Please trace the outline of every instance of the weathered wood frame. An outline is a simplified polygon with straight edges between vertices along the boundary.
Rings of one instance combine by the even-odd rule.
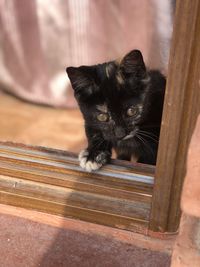
[[[199,85],[200,79],[200,0],[180,0],[176,2],[176,12],[175,16],[173,37],[171,47],[168,75],[162,124],[157,163],[156,168],[154,189],[150,221],[150,228],[152,231],[167,232],[175,232],[179,226],[180,214],[180,198],[183,181],[185,174],[187,150],[197,117],[200,111],[200,89]]]
[[[0,202],[7,204],[28,208],[75,218],[147,234],[151,232],[176,232],[179,224],[180,212],[179,202],[185,170],[185,163],[188,146],[197,115],[200,111],[200,91],[199,87],[200,53],[200,15],[200,2],[196,0],[192,1],[188,0],[178,1],[177,3],[167,85],[157,165],[156,168],[139,164],[132,164],[120,161],[113,161],[112,164],[95,173],[87,173],[79,168],[76,156],[71,153],[50,149],[20,145],[0,142]]]
[[[150,166],[144,166],[137,164],[133,165],[122,161],[114,161],[112,165],[108,165],[98,172],[90,173],[83,171],[80,167],[76,156],[71,153],[39,147],[33,147],[10,143],[0,143],[0,202],[2,203],[24,207],[75,218],[81,219],[87,221],[144,233],[148,227],[152,193],[154,168]]]

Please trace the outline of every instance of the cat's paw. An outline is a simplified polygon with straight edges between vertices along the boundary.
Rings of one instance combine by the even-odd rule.
[[[86,150],[82,150],[79,154],[79,159],[80,165],[81,167],[89,172],[99,169],[102,165],[102,164],[95,162],[97,161],[91,160],[89,158],[89,152]]]
[[[88,150],[84,150],[79,153],[79,159],[80,165],[81,167],[89,172],[97,170],[102,167],[102,165],[106,164],[107,163],[110,156],[110,154],[106,152],[100,152],[96,155],[92,157],[89,154]]]

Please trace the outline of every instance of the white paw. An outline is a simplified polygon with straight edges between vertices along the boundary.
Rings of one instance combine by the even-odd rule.
[[[82,150],[79,154],[79,158],[80,166],[84,169],[89,172],[96,170],[97,170],[103,165],[94,161],[87,160],[89,154],[87,150]]]

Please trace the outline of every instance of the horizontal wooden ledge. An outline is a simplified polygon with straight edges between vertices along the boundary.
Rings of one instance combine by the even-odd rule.
[[[0,140],[0,152],[3,153],[19,156],[28,157],[28,158],[46,160],[52,162],[68,164],[68,163],[72,165],[78,166],[78,162],[76,154],[72,152],[55,149],[38,146],[33,146],[16,143],[10,142],[1,142]],[[117,170],[117,172],[128,172],[132,173],[132,172],[136,173],[150,176],[154,176],[155,170],[155,166],[142,164],[138,163],[131,163],[127,161],[117,160],[113,160],[111,161],[112,165],[110,164],[107,165],[102,169],[109,170],[112,172]]]
[[[42,199],[33,198],[26,196],[13,194],[8,192],[0,191],[0,202],[3,204],[16,206],[29,209],[33,209],[39,211],[47,213],[54,214],[66,217],[78,219],[88,222],[109,226],[141,233],[147,234],[148,222],[141,220],[136,220],[133,218],[128,217],[124,217],[102,212],[98,211],[89,211],[83,208],[80,208],[54,202],[48,202]]]
[[[56,186],[48,185],[40,183],[22,180],[11,177],[5,176],[0,175],[0,190],[3,191],[13,193],[17,195],[22,195],[53,202],[59,203],[63,205],[67,205],[86,209],[95,210],[116,215],[135,218],[135,219],[144,220],[148,221],[150,203],[143,203],[133,200],[125,200],[114,197],[105,196],[93,193],[84,192],[80,191],[76,191],[68,188],[63,188]]]
[[[65,151],[65,156],[62,156],[62,163],[60,159],[60,151],[54,150],[47,151],[49,150],[41,151],[41,148],[36,149],[29,146],[26,150],[23,144],[22,148],[9,143],[9,145],[0,143],[0,157],[1,167],[3,170],[2,174],[6,175],[6,168],[9,175],[15,175],[21,169],[21,173],[27,171],[32,174],[37,173],[43,174],[45,170],[53,175],[65,177],[69,179],[74,179],[75,178],[82,182],[89,182],[110,187],[114,187],[132,191],[133,188],[138,191],[151,194],[154,180],[151,167],[149,167],[151,173],[144,172],[144,168],[149,168],[142,164],[140,171],[137,165],[137,171],[135,174],[134,169],[135,165],[125,162],[123,166],[121,161],[121,165],[109,165],[96,172],[89,173],[80,168],[76,156],[72,157],[69,152],[69,156]]]
[[[145,189],[142,193],[140,187],[138,190],[137,186],[131,190],[124,185],[118,184],[111,185],[94,179],[87,179],[80,178],[74,175],[68,175],[57,173],[52,171],[44,170],[39,170],[33,167],[15,166],[0,161],[0,174],[22,179],[43,183],[53,185],[85,192],[95,193],[108,196],[122,198],[120,199],[134,200],[151,203],[151,193]]]
[[[36,209],[41,211],[70,216],[87,221],[95,222],[116,227],[118,218],[122,229],[140,229],[139,225],[143,227],[148,225],[154,179],[154,167],[145,165],[113,160],[112,163],[93,173],[89,173],[81,169],[77,160],[77,156],[72,153],[58,150],[39,147],[26,146],[22,144],[16,144],[9,142],[0,142],[0,187],[1,193],[4,192],[1,198],[1,203],[7,204]],[[38,207],[38,202],[45,206]],[[22,198],[27,200],[23,205]],[[109,216],[112,220],[108,223]],[[102,215],[98,215],[95,219],[97,213]],[[63,212],[64,206],[66,210]],[[80,214],[76,211],[79,210]]]
[[[7,204],[32,209],[48,213],[79,219],[90,222],[138,232],[144,232],[148,225],[148,221],[150,204],[144,203],[142,204],[135,201],[126,201],[115,198],[106,197],[95,194],[90,194],[48,185],[49,186],[39,183],[31,182],[4,176],[0,176],[0,203]]]

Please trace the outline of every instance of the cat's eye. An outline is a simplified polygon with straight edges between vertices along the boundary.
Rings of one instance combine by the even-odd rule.
[[[138,113],[138,109],[136,107],[132,107],[127,110],[127,115],[131,117],[134,116],[136,116]]]
[[[97,119],[102,122],[104,122],[108,120],[108,115],[104,113],[101,113],[97,115]]]

